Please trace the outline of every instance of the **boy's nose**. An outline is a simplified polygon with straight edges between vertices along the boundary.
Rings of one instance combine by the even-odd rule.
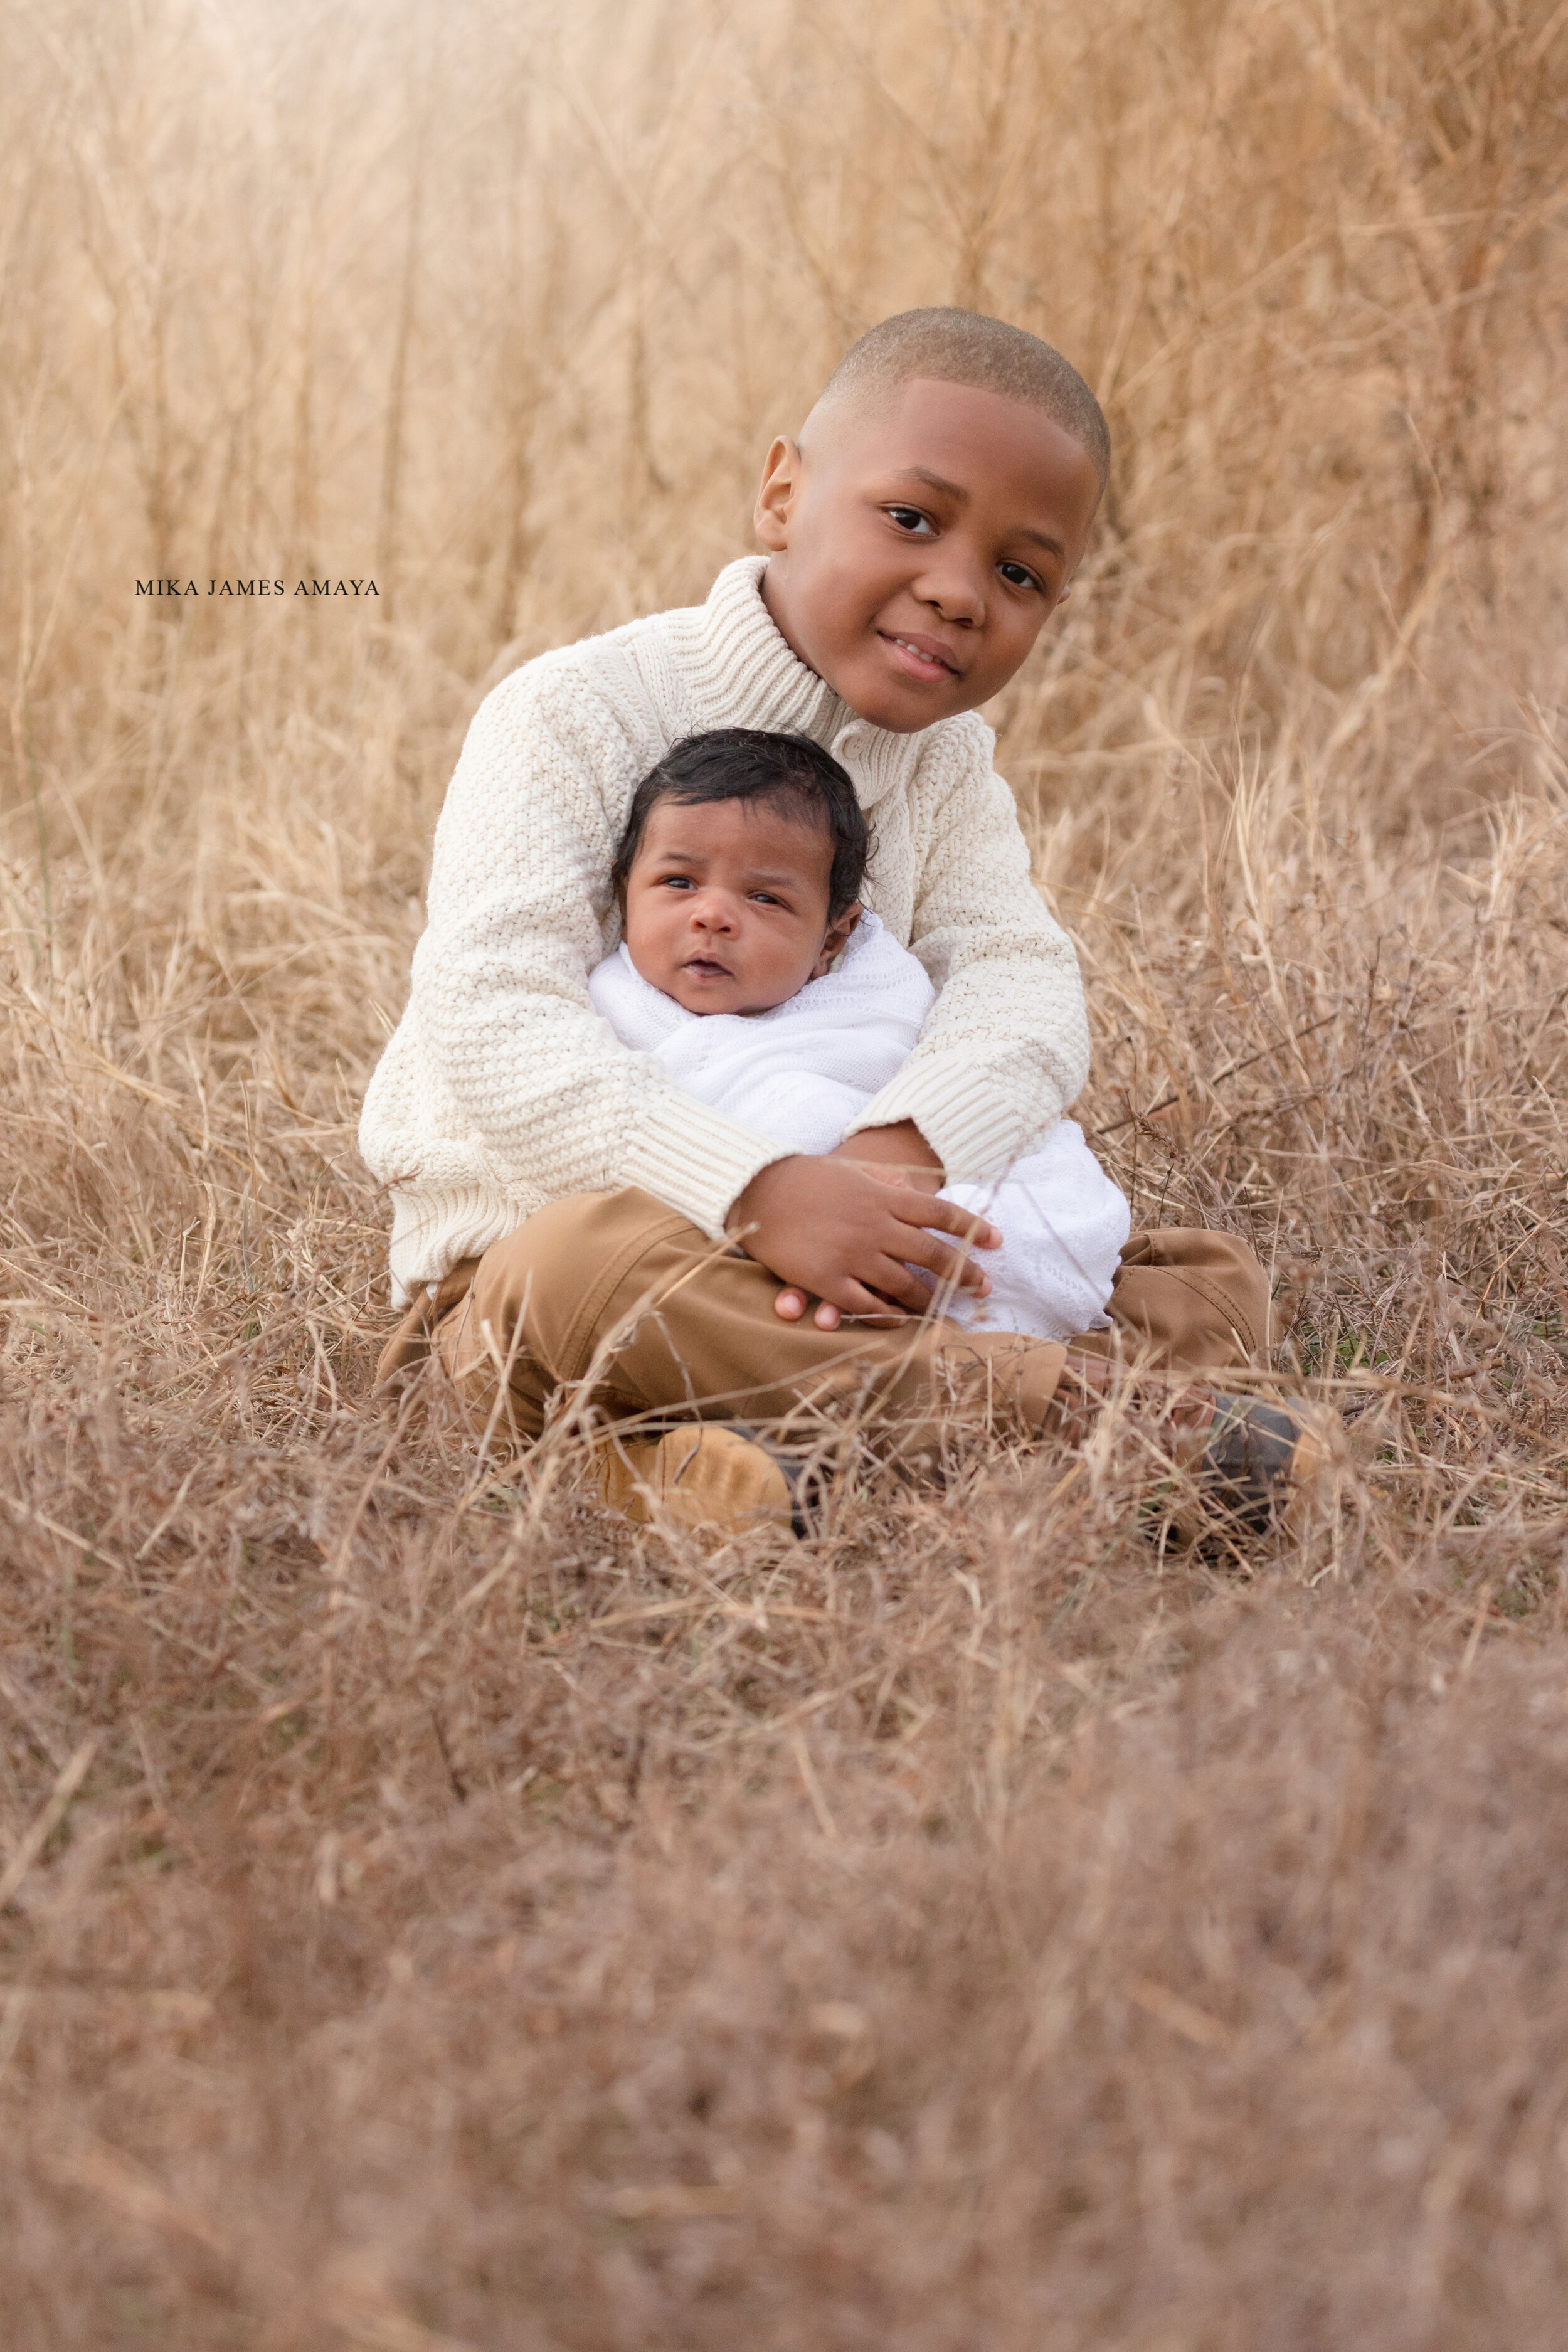
[[[951,622],[977,623],[984,617],[986,574],[977,557],[971,557],[960,547],[950,543],[942,546],[939,559],[930,563],[913,588],[916,596]]]

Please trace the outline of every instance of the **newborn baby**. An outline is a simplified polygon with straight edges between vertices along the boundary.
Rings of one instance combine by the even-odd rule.
[[[693,1097],[801,1153],[824,1154],[838,1144],[913,1050],[936,994],[924,969],[859,902],[870,844],[849,776],[808,739],[728,730],[679,742],[637,789],[612,871],[621,911],[623,943],[589,975],[590,999],[624,1045],[654,1054]],[[938,1302],[959,1323],[1056,1339],[1100,1327],[1130,1223],[1128,1202],[1096,1162],[1078,1125],[1063,1118],[1005,1172],[992,1180],[944,1185],[942,1196],[1000,1229],[1002,1247],[983,1256],[992,1292],[980,1302],[957,1290]]]

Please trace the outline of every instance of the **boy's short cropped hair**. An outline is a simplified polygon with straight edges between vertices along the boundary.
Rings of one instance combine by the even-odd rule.
[[[841,360],[820,396],[819,406],[842,396],[889,392],[916,377],[949,381],[994,392],[1042,409],[1087,450],[1103,488],[1110,468],[1110,436],[1103,411],[1089,386],[1058,350],[1028,331],[985,315],[951,306],[910,310],[884,320],[866,332]]]
[[[871,851],[870,830],[847,772],[828,751],[804,735],[730,727],[679,739],[637,786],[612,865],[611,879],[617,895],[622,897],[651,812],[665,798],[685,804],[755,800],[819,827],[833,842],[827,920],[836,922],[860,897]]]

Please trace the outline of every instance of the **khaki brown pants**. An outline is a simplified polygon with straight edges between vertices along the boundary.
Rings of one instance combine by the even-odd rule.
[[[954,1410],[1034,1434],[1051,1424],[1053,1400],[1069,1353],[1125,1356],[1158,1369],[1209,1375],[1265,1363],[1269,1341],[1268,1281],[1247,1245],[1222,1231],[1170,1229],[1133,1234],[1124,1252],[1109,1307],[1113,1328],[1059,1343],[963,1329],[938,1317],[880,1328],[851,1323],[826,1333],[808,1316],[792,1324],[773,1312],[780,1282],[754,1260],[719,1249],[684,1218],[644,1191],[628,1190],[561,1199],[418,1297],[382,1356],[378,1386],[434,1351],[476,1412],[496,1417],[525,1443],[541,1435],[552,1405],[563,1397],[597,1418],[680,1414],[767,1424],[801,1436],[847,1415],[903,1457],[928,1454]]]

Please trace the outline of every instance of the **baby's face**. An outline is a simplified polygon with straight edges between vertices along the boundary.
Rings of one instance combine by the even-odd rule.
[[[854,926],[858,906],[829,926],[828,912],[833,843],[827,832],[764,803],[731,801],[689,804],[664,799],[651,811],[626,883],[622,928],[631,960],[642,978],[694,1013],[754,1013],[776,1007],[826,969]]]

